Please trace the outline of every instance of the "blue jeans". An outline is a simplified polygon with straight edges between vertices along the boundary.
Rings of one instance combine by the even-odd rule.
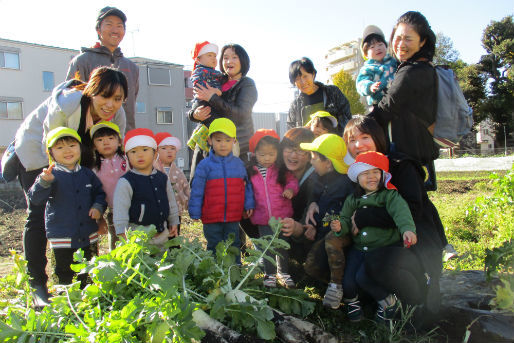
[[[366,292],[377,301],[384,299],[391,293],[386,289],[369,277],[368,273],[366,272],[364,260],[365,261],[366,252],[361,251],[352,246],[349,250],[346,259],[346,266],[343,278],[343,292],[345,298],[350,299],[357,297],[359,288]]]
[[[240,247],[239,226],[239,222],[223,222],[221,223],[214,223],[204,224],[203,227],[204,235],[207,241],[207,250],[212,251],[215,255],[216,251],[216,246],[222,241],[227,241],[229,234],[233,233],[235,237],[232,245],[238,249],[239,253],[236,257],[236,263],[241,264]]]

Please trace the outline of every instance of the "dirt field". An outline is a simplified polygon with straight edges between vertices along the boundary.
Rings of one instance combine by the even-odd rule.
[[[11,265],[9,251],[13,249],[19,253],[22,253],[22,235],[26,216],[25,209],[25,203],[23,195],[21,191],[0,192],[0,277],[5,275],[9,272]],[[471,190],[476,183],[481,180],[442,180],[438,182],[438,192],[447,194],[460,193],[465,193]],[[101,242],[101,249],[105,246],[105,242]],[[189,232],[190,235],[194,235],[194,233]]]

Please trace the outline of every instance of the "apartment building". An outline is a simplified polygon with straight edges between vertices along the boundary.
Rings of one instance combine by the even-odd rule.
[[[24,119],[42,102],[50,95],[53,88],[65,79],[69,61],[80,51],[76,50],[11,40],[0,38],[0,146],[7,146],[13,139],[16,131]],[[139,66],[139,91],[136,107],[136,126],[149,128],[156,132],[166,131],[177,137],[184,143],[182,149],[177,155],[177,165],[185,169],[189,169],[189,159],[185,142],[188,136],[187,127],[185,89],[186,87],[183,66],[178,64],[139,57],[130,58]]]
[[[332,77],[341,70],[344,70],[350,74],[355,80],[364,61],[360,51],[360,45],[361,39],[359,39],[341,44],[333,48],[331,48],[325,56],[325,69],[328,75],[327,84],[332,84]]]

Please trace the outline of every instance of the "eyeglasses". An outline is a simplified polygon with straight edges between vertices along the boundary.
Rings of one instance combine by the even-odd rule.
[[[296,154],[296,155],[301,157],[305,157],[309,155],[309,151],[305,151],[297,148],[284,148],[283,151],[285,154],[290,155]]]

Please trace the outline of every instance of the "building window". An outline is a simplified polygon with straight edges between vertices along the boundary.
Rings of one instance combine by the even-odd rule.
[[[22,105],[22,101],[11,101],[1,100],[0,98],[0,119],[23,119]]]
[[[150,85],[161,85],[170,86],[171,84],[171,73],[170,69],[166,68],[165,68],[148,67],[148,81]]]
[[[193,83],[190,77],[186,77],[185,80],[185,88],[193,88]]]
[[[0,50],[0,68],[15,69],[20,69],[19,57],[19,53],[18,52],[10,51]]]
[[[173,124],[173,118],[172,111],[171,107],[159,107],[161,108],[157,108],[157,124]]]
[[[136,102],[136,113],[146,113],[146,106],[144,102]]]
[[[43,90],[46,91],[52,91],[55,85],[54,80],[54,73],[52,72],[47,71],[43,71]]]
[[[492,144],[489,144],[488,147],[490,149],[492,149]]]

